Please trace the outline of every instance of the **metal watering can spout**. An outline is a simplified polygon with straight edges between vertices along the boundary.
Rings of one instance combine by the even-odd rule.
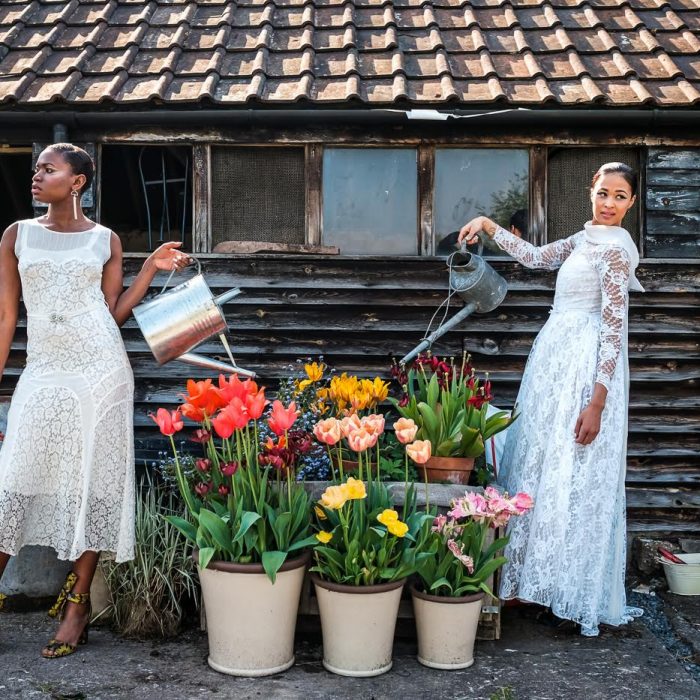
[[[243,292],[237,287],[214,297],[202,274],[200,261],[190,255],[197,265],[197,274],[189,280],[166,291],[167,286],[175,271],[173,271],[159,294],[134,308],[134,316],[157,362],[162,365],[173,360],[179,360],[204,368],[220,372],[237,373],[247,377],[254,377],[256,373],[237,367],[225,337],[228,328],[221,306]],[[198,345],[214,335],[219,335],[231,361],[231,365],[190,352]]]
[[[401,359],[400,363],[406,363],[431,346],[433,342],[474,312],[486,313],[495,309],[501,304],[507,293],[507,282],[481,256],[483,252],[483,244],[480,240],[478,254],[467,252],[465,242],[459,251],[452,253],[448,258],[447,263],[449,271],[449,296],[443,304],[449,304],[450,297],[456,293],[465,301],[465,306],[448,321],[440,325],[435,331],[425,338],[410,352]]]

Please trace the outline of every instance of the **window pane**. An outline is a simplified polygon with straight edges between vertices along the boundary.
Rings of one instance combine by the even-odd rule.
[[[639,164],[638,151],[634,149],[616,148],[550,148],[548,152],[547,177],[547,195],[548,199],[547,222],[547,241],[552,241],[565,238],[583,229],[584,224],[592,218],[592,205],[590,199],[590,183],[593,176],[600,166],[607,162],[621,161],[638,171]],[[639,240],[639,219],[638,205],[632,207],[623,220],[622,226],[628,230],[635,242]]]
[[[517,211],[524,221],[522,234],[527,237],[526,229],[529,185],[529,162],[528,151],[523,149],[446,149],[436,149],[435,161],[434,210],[436,255],[446,255],[454,251],[458,231],[470,219],[480,215],[486,215],[505,228],[509,228],[511,218]]]
[[[301,244],[305,243],[305,161],[303,148],[265,147],[213,147],[211,152],[212,210],[212,246],[224,241],[251,241]]]
[[[417,153],[414,149],[341,149],[331,148],[324,151],[323,170],[323,241],[325,245],[338,246],[342,254],[374,254],[415,255],[418,251],[418,230]]]

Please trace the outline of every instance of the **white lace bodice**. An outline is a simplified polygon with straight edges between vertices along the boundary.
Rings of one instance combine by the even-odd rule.
[[[518,261],[530,268],[551,270],[561,268],[557,276],[553,312],[582,312],[600,315],[600,325],[596,382],[609,388],[621,352],[626,341],[626,323],[628,292],[631,270],[630,255],[624,247],[611,243],[596,243],[583,231],[541,247],[536,247],[499,227],[494,237],[497,244]]]

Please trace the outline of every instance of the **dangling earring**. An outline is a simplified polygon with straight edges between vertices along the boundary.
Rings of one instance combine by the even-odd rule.
[[[78,197],[79,195],[77,190],[72,190],[71,194],[73,198],[73,209],[74,219],[78,220]]]

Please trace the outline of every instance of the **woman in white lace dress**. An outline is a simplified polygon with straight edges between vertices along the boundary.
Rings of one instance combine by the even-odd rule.
[[[13,223],[0,240],[0,377],[4,370],[17,324],[20,294],[27,311],[27,360],[10,404],[7,432],[0,451],[0,577],[10,557],[27,544],[52,546],[61,559],[75,561],[55,613],[62,619],[55,637],[42,652],[47,657],[65,656],[84,640],[89,614],[89,590],[100,551],[112,551],[119,562],[133,558],[134,538],[133,377],[119,330],[144,295],[156,272],[183,266],[189,261],[174,242],[163,245],[150,256],[129,289],[122,289],[122,253],[119,238],[110,230],[85,218],[80,207],[80,193],[91,184],[94,168],[88,153],[70,144],[53,144],[39,155],[32,181],[32,196],[49,207],[44,217]]]
[[[624,586],[626,534],[624,482],[625,478],[628,395],[627,323],[628,289],[644,291],[634,275],[639,259],[635,244],[620,223],[636,201],[637,175],[623,163],[608,163],[594,175],[591,191],[593,218],[583,230],[567,238],[538,248],[510,234],[483,216],[468,222],[460,232],[460,239],[471,243],[483,229],[501,248],[527,267],[552,270],[559,268],[553,308],[530,353],[516,404],[519,417],[508,432],[498,481],[510,492],[525,491],[534,497],[534,509],[525,516],[512,520],[505,554],[509,560],[501,575],[500,598],[529,601],[550,607],[555,616],[580,623],[582,635],[597,636],[599,623],[619,625],[642,613],[639,609],[627,607]]]

